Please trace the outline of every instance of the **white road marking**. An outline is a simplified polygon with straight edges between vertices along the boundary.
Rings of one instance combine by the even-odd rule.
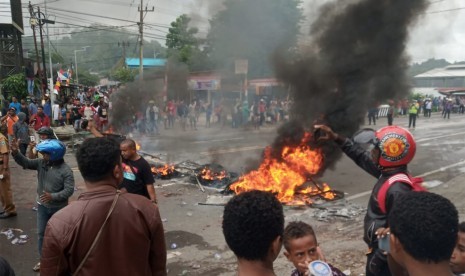
[[[191,142],[194,144],[206,143],[219,142],[223,142],[237,140],[242,140],[245,138],[243,137],[238,137],[236,138],[224,139],[210,140],[206,140]]]
[[[244,151],[257,150],[261,150],[265,148],[266,147],[260,146],[251,146],[247,147],[237,148],[229,149],[215,150],[213,151],[201,152],[198,154],[206,156],[217,154],[222,154],[239,152]]]
[[[462,161],[443,167],[442,167],[438,169],[423,173],[423,174],[416,176],[419,177],[425,177],[436,173],[445,171],[451,168],[463,165],[465,164],[465,160],[462,160]],[[362,192],[348,197],[345,199],[349,200],[352,200],[360,198],[371,194],[372,190],[370,190],[368,191]]]
[[[444,138],[457,135],[461,135],[465,134],[465,132],[459,132],[455,133],[444,135],[432,137],[416,139],[416,142],[419,143],[423,142],[437,139]]]

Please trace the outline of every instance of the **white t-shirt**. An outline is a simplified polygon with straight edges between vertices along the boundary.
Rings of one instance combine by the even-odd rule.
[[[52,115],[53,113],[53,120],[59,120],[60,110],[60,108],[58,104],[54,104],[52,108],[53,112]]]

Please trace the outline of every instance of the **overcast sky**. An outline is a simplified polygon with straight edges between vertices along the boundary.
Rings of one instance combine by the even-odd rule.
[[[431,58],[444,58],[451,62],[465,60],[465,0],[431,0],[431,4],[427,12],[412,29],[410,40],[407,47],[413,62],[421,62]],[[132,26],[128,29],[136,31],[138,27],[132,22],[128,22],[83,15],[87,14],[98,15],[133,21],[139,21],[138,7],[141,0],[47,0],[49,9],[48,14],[56,16],[56,21],[70,23],[78,25],[88,25],[92,23],[100,23],[113,26]],[[145,22],[154,25],[147,25],[145,29],[148,38],[157,39],[164,45],[162,38],[166,36],[169,24],[179,15],[185,13],[195,15],[193,23],[200,27],[200,34],[206,34],[208,30],[208,10],[214,8],[207,3],[217,3],[221,0],[144,0],[144,7],[147,3],[149,9],[155,6],[155,12],[148,12],[145,18]],[[304,0],[304,8],[308,11],[309,5],[325,3],[330,0]],[[50,31],[51,36],[71,31],[57,28],[62,24],[56,24]],[[26,35],[30,35],[29,18],[24,18]],[[43,4],[45,0],[31,0],[33,4]],[[83,14],[70,13],[66,11],[78,12]],[[28,1],[22,0],[24,6]],[[303,30],[307,31],[308,27],[304,26]]]

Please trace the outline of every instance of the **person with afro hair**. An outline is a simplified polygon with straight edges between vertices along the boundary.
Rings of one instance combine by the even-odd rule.
[[[452,255],[451,257],[450,264],[452,271],[457,275],[465,275],[465,222],[461,222],[459,225],[457,242]]]
[[[458,213],[454,205],[447,199],[437,194],[425,192],[411,192],[401,195],[388,216],[390,237],[389,239],[390,249],[389,255],[412,276],[422,276],[426,275],[443,276],[453,276],[449,263],[456,243],[458,232]]]
[[[256,191],[250,191],[234,196],[226,205],[224,211],[222,228],[226,242],[238,259],[238,276],[249,276],[256,275],[262,276],[275,275],[273,267],[273,263],[279,254],[282,244],[282,237],[284,229],[284,219],[283,208],[280,202],[270,192]]]

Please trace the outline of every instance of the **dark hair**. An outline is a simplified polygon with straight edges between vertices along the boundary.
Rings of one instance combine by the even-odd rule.
[[[40,105],[36,108],[40,108],[43,109],[43,107],[44,106]]]
[[[130,139],[126,139],[122,141],[121,144],[122,145],[126,145],[133,149],[136,149],[136,144],[134,140]]]
[[[90,138],[85,140],[77,151],[76,157],[79,169],[84,179],[87,181],[93,182],[102,180],[109,176],[116,165],[120,164],[121,161],[119,144],[114,139],[101,137],[97,138]]]
[[[227,244],[237,257],[249,260],[265,260],[272,243],[278,236],[282,236],[284,228],[284,219],[283,208],[280,202],[270,192],[256,191],[250,191],[234,196],[226,205],[224,210],[222,227],[224,236]]]
[[[295,221],[289,223],[284,230],[283,241],[284,246],[287,251],[289,251],[289,244],[290,240],[301,238],[310,235],[314,237],[316,244],[317,242],[316,236],[312,227],[308,224],[304,222],[300,221]]]
[[[463,223],[462,221],[459,225],[458,231],[464,233],[465,233],[465,220]]]
[[[435,263],[443,261],[449,261],[456,243],[458,233],[458,213],[454,205],[447,199],[437,194],[426,192],[409,192],[398,196],[388,218],[391,233],[397,237],[403,246],[404,250],[415,259],[420,262]]]

